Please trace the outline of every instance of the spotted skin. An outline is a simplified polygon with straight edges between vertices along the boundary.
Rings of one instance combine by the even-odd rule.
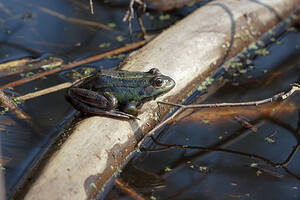
[[[134,118],[138,113],[138,107],[140,106],[145,102],[155,99],[156,97],[169,91],[175,86],[174,80],[168,76],[162,75],[158,69],[154,68],[146,72],[113,71],[101,70],[100,71],[68,89],[65,94],[66,100],[72,104],[74,108],[84,113],[87,113],[101,115],[107,115],[126,118]]]

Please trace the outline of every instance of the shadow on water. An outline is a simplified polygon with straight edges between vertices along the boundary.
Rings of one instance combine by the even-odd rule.
[[[67,0],[40,1],[34,0],[13,0],[0,2],[0,48],[0,63],[26,58],[30,59],[43,58],[51,56],[55,56],[63,59],[65,63],[80,60],[84,58],[111,50],[142,39],[137,20],[132,20],[133,35],[129,37],[128,24],[121,22],[127,10],[127,6],[114,6],[98,1],[94,1],[94,16],[89,11],[89,1]],[[65,89],[39,97],[27,100],[19,105],[30,117],[30,121],[23,121],[18,119],[13,115],[7,113],[4,108],[0,107],[0,128],[1,158],[0,169],[5,177],[5,184],[8,197],[12,196],[15,191],[25,182],[40,159],[51,145],[54,145],[54,150],[61,143],[61,139],[66,133],[61,134],[67,119],[71,119],[74,114],[74,108],[64,100]],[[85,72],[81,66],[74,70],[52,75],[24,84],[3,90],[6,94],[18,96],[44,89],[70,80],[68,73]],[[147,30],[152,33],[158,33],[183,17],[182,14],[157,12],[150,12],[143,17],[144,24]],[[92,66],[96,70],[102,68],[106,69],[115,68],[126,54],[118,55],[92,63],[85,66]],[[37,69],[32,71],[10,76],[0,76],[0,84],[3,85],[37,73],[45,71],[45,69]],[[188,11],[180,10],[186,15],[193,10],[188,9]]]
[[[247,107],[225,108],[189,109],[182,113],[162,130],[157,135],[144,149],[133,158],[118,178],[116,183],[107,195],[100,198],[111,199],[130,199],[134,193],[125,192],[124,185],[130,188],[146,198],[157,199],[300,199],[300,174],[299,165],[300,155],[298,151],[300,144],[300,94],[296,95],[287,100],[258,106]],[[300,83],[300,32],[296,27],[285,27],[283,22],[279,28],[270,31],[254,44],[250,45],[247,49],[224,65],[223,71],[219,70],[217,75],[213,75],[206,82],[214,82],[206,89],[206,84],[200,84],[198,93],[194,94],[194,103],[242,102],[265,99],[283,91],[288,91],[291,83]],[[140,177],[140,183],[134,168],[148,174]],[[141,183],[145,184],[143,193]],[[128,177],[131,172],[132,180]]]

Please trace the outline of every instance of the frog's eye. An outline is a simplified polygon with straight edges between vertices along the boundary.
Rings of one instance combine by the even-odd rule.
[[[159,69],[155,68],[153,68],[149,70],[149,73],[154,74],[158,74],[156,75],[161,74]]]
[[[158,77],[159,78],[155,78],[154,83],[155,85],[159,87],[162,86],[163,82],[162,78]]]

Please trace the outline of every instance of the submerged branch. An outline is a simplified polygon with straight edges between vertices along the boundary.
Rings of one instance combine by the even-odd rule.
[[[291,152],[289,156],[283,163],[278,165],[278,167],[286,167],[290,162],[298,151],[300,147],[300,141],[298,141],[298,145],[297,143],[296,147],[294,147],[292,152]]]
[[[7,76],[21,73],[23,72],[41,68],[47,69],[48,68],[53,68],[57,66],[60,66],[63,62],[64,61],[60,58],[52,57],[48,58],[46,58],[41,60],[39,59],[30,59],[26,58],[19,60],[6,62],[0,64],[0,77],[5,76]]]
[[[62,14],[44,7],[39,7],[41,11],[45,12],[46,13],[59,18],[63,20],[75,23],[80,24],[91,26],[93,26],[101,28],[105,30],[112,31],[112,32],[115,31],[115,30],[109,27],[108,26],[98,22],[89,21],[87,20],[83,20],[78,18],[68,17]]]
[[[173,149],[175,148],[180,149],[188,149],[205,151],[214,152],[219,152],[228,153],[245,157],[261,161],[275,168],[282,168],[289,174],[298,180],[300,180],[300,177],[296,175],[292,172],[286,167],[289,162],[295,154],[296,151],[291,152],[291,153],[287,160],[282,163],[275,163],[265,157],[254,154],[251,154],[234,150],[227,149],[218,147],[210,147],[192,146],[186,145],[172,144],[172,145],[161,143],[155,140],[155,139],[152,135],[151,137],[152,139],[155,144],[164,147],[160,149],[148,149],[142,148],[141,150],[149,152],[158,152]],[[295,149],[295,150],[299,148],[299,143]]]
[[[23,119],[30,119],[30,117],[17,106],[14,103],[8,96],[7,97],[1,89],[0,92],[0,103],[2,107],[4,107],[5,110],[10,111],[13,113],[15,113],[18,118]]]
[[[179,149],[189,149],[206,151],[213,152],[222,152],[227,153],[234,154],[246,157],[253,159],[262,161],[274,167],[277,167],[278,165],[278,164],[273,162],[270,160],[258,155],[246,153],[234,150],[227,149],[218,147],[210,147],[192,146],[186,145],[172,144],[172,145],[161,143],[155,140],[155,139],[152,135],[151,138],[155,144],[161,146],[165,148],[151,150],[147,149],[141,149],[141,150],[149,152],[163,151],[176,148]]]
[[[118,179],[117,180],[116,178],[115,183],[118,187],[122,189],[122,191],[126,193],[132,197],[132,199],[139,200],[145,200],[145,198],[144,198],[140,195],[134,190],[127,185],[127,184],[122,181]]]

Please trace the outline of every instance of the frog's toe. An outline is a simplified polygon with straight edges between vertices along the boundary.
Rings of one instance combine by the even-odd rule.
[[[130,114],[120,111],[114,110],[110,110],[112,111],[107,111],[110,112],[110,115],[113,116],[125,118],[130,119],[140,119],[138,118],[134,115]]]

